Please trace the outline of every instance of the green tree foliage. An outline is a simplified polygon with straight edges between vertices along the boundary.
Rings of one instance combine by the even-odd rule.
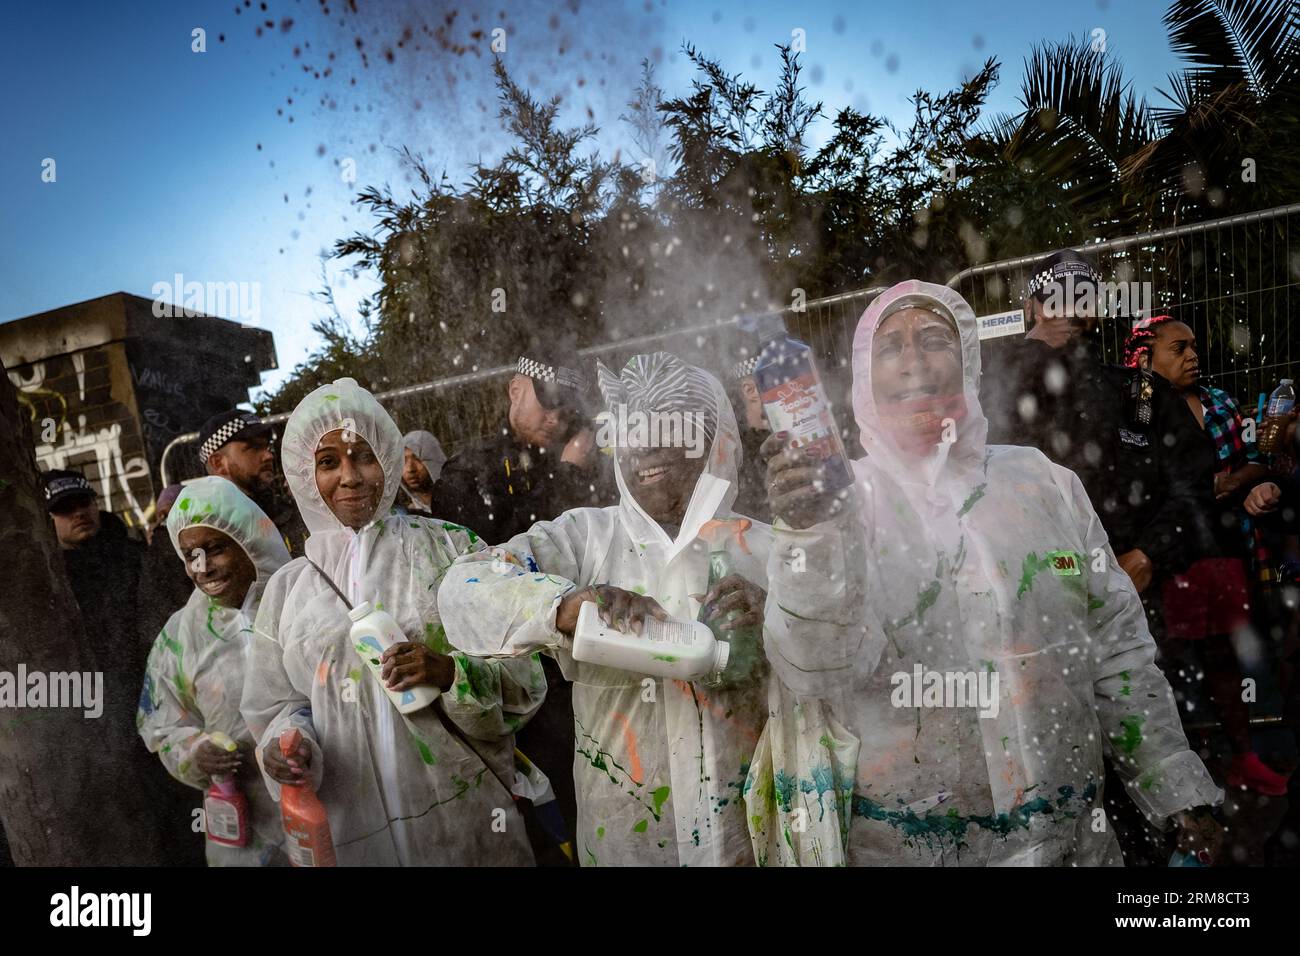
[[[648,62],[621,116],[635,149],[631,158],[604,158],[594,151],[595,122],[566,127],[559,98],[539,102],[496,62],[499,119],[512,144],[496,163],[478,163],[461,186],[431,174],[418,154],[405,154],[419,181],[409,198],[370,186],[356,200],[373,217],[370,229],[337,242],[334,254],[378,275],[382,288],[363,309],[363,335],[355,340],[337,313],[317,326],[323,345],[265,405],[286,411],[313,385],[348,372],[374,388],[392,388],[505,364],[537,338],[579,346],[634,338],[788,305],[794,288],[816,297],[915,276],[941,282],[969,265],[1293,200],[1300,192],[1295,167],[1300,26],[1294,0],[1175,0],[1165,17],[1173,45],[1189,65],[1170,79],[1169,108],[1154,109],[1134,94],[1117,60],[1085,41],[1040,45],[1026,59],[1016,114],[981,118],[1001,70],[994,59],[952,91],[917,91],[907,127],[849,108],[830,118],[804,94],[797,54],[780,46],[780,71],[768,91],[687,43],[683,50],[696,69],[688,91],[666,99]],[[1243,158],[1256,159],[1256,184],[1242,183]],[[809,134],[819,122],[828,124],[815,149]]]

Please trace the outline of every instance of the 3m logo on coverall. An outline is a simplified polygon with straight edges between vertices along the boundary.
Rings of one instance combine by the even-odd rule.
[[[1050,569],[1057,576],[1068,576],[1081,574],[1083,561],[1080,555],[1072,551],[1052,551],[1047,554]]]

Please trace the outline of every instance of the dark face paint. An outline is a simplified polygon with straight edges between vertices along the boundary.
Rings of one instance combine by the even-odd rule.
[[[642,509],[653,519],[661,524],[677,526],[681,524],[695,487],[707,461],[707,456],[688,457],[690,449],[683,447],[653,447],[649,448],[621,447],[617,451],[619,466],[628,489]]]

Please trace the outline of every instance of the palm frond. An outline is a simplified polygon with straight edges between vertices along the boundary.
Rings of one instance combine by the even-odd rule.
[[[1300,11],[1295,0],[1173,0],[1164,18],[1173,51],[1193,64],[1189,69],[1199,81],[1219,90],[1244,80],[1258,98],[1266,96],[1289,77],[1294,79],[1297,68],[1297,52],[1300,48]]]

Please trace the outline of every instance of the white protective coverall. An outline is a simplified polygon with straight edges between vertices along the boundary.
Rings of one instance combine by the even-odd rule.
[[[513,805],[513,735],[543,701],[546,683],[538,660],[482,661],[454,652],[446,640],[437,611],[437,586],[444,571],[459,554],[485,547],[471,530],[444,522],[392,513],[403,461],[402,437],[386,410],[350,378],[314,390],[300,402],[285,427],[282,456],[287,481],[310,533],[305,556],[289,562],[268,584],[256,622],[242,710],[261,748],[274,747],[282,730],[297,726],[312,750],[311,779],[327,811],[339,865],[532,865],[522,818]],[[402,716],[351,646],[347,609],[311,560],[357,605],[366,600],[392,614],[408,636],[454,658],[455,682],[431,707]],[[384,471],[384,488],[376,519],[357,533],[341,523],[323,500],[315,481],[315,451],[325,433],[346,428],[369,443]],[[278,801],[280,786],[268,776],[268,788]]]
[[[554,624],[562,596],[595,584],[607,584],[655,598],[675,619],[696,620],[708,581],[708,546],[698,535],[706,520],[733,515],[741,448],[735,417],[722,387],[713,376],[664,353],[635,357],[621,373],[640,398],[678,389],[678,398],[649,401],[658,410],[703,410],[717,424],[706,462],[675,537],[666,532],[634,499],[614,456],[620,503],[611,507],[573,509],[550,521],[540,521],[502,546],[502,558],[490,563],[471,555],[457,562],[445,575],[438,599],[450,640],[474,654],[528,654],[540,648],[555,657],[574,686],[575,743],[574,772],[578,809],[576,844],[582,865],[753,865],[739,791],[763,721],[765,676],[734,687],[711,688],[696,682],[661,679],[573,660]],[[770,530],[755,522],[746,537],[751,556],[733,550],[736,573],[763,587]],[[600,369],[607,405],[620,378]]]
[[[182,553],[178,535],[189,527],[206,527],[227,535],[247,554],[257,572],[240,609],[227,608],[195,588],[186,604],[169,618],[151,649],[137,715],[137,728],[150,751],[157,754],[173,777],[185,784],[205,791],[213,782],[195,764],[192,753],[216,731],[236,741],[256,744],[240,712],[248,643],[262,593],[273,573],[289,561],[288,550],[274,524],[251,499],[226,478],[210,476],[185,484],[168,516],[165,529],[182,561],[192,560]],[[279,810],[254,767],[252,773],[238,775],[236,782],[248,802],[251,833],[247,847],[236,848],[205,840],[206,859],[211,866],[286,865]]]
[[[1223,795],[1188,745],[1165,677],[1154,663],[1155,648],[1138,595],[1118,563],[1079,479],[1034,448],[985,445],[986,422],[979,405],[980,351],[974,314],[957,292],[912,280],[895,286],[873,301],[858,325],[853,348],[853,406],[867,457],[854,462],[859,508],[800,532],[778,524],[769,569],[766,651],[779,682],[764,743],[770,745],[773,765],[747,783],[757,851],[765,863],[838,859],[853,865],[1091,865],[1122,862],[1102,801],[1103,753],[1111,757],[1131,797],[1150,819],[1161,824],[1176,811],[1219,802]],[[953,318],[960,335],[966,413],[951,420],[956,430],[924,459],[904,458],[879,416],[872,390],[872,338],[882,318],[911,303]],[[962,676],[966,687],[997,687],[997,707],[933,706],[961,701],[957,694],[907,699],[917,669]],[[837,848],[771,838],[802,806],[805,822],[836,814],[847,827],[847,844]]]

